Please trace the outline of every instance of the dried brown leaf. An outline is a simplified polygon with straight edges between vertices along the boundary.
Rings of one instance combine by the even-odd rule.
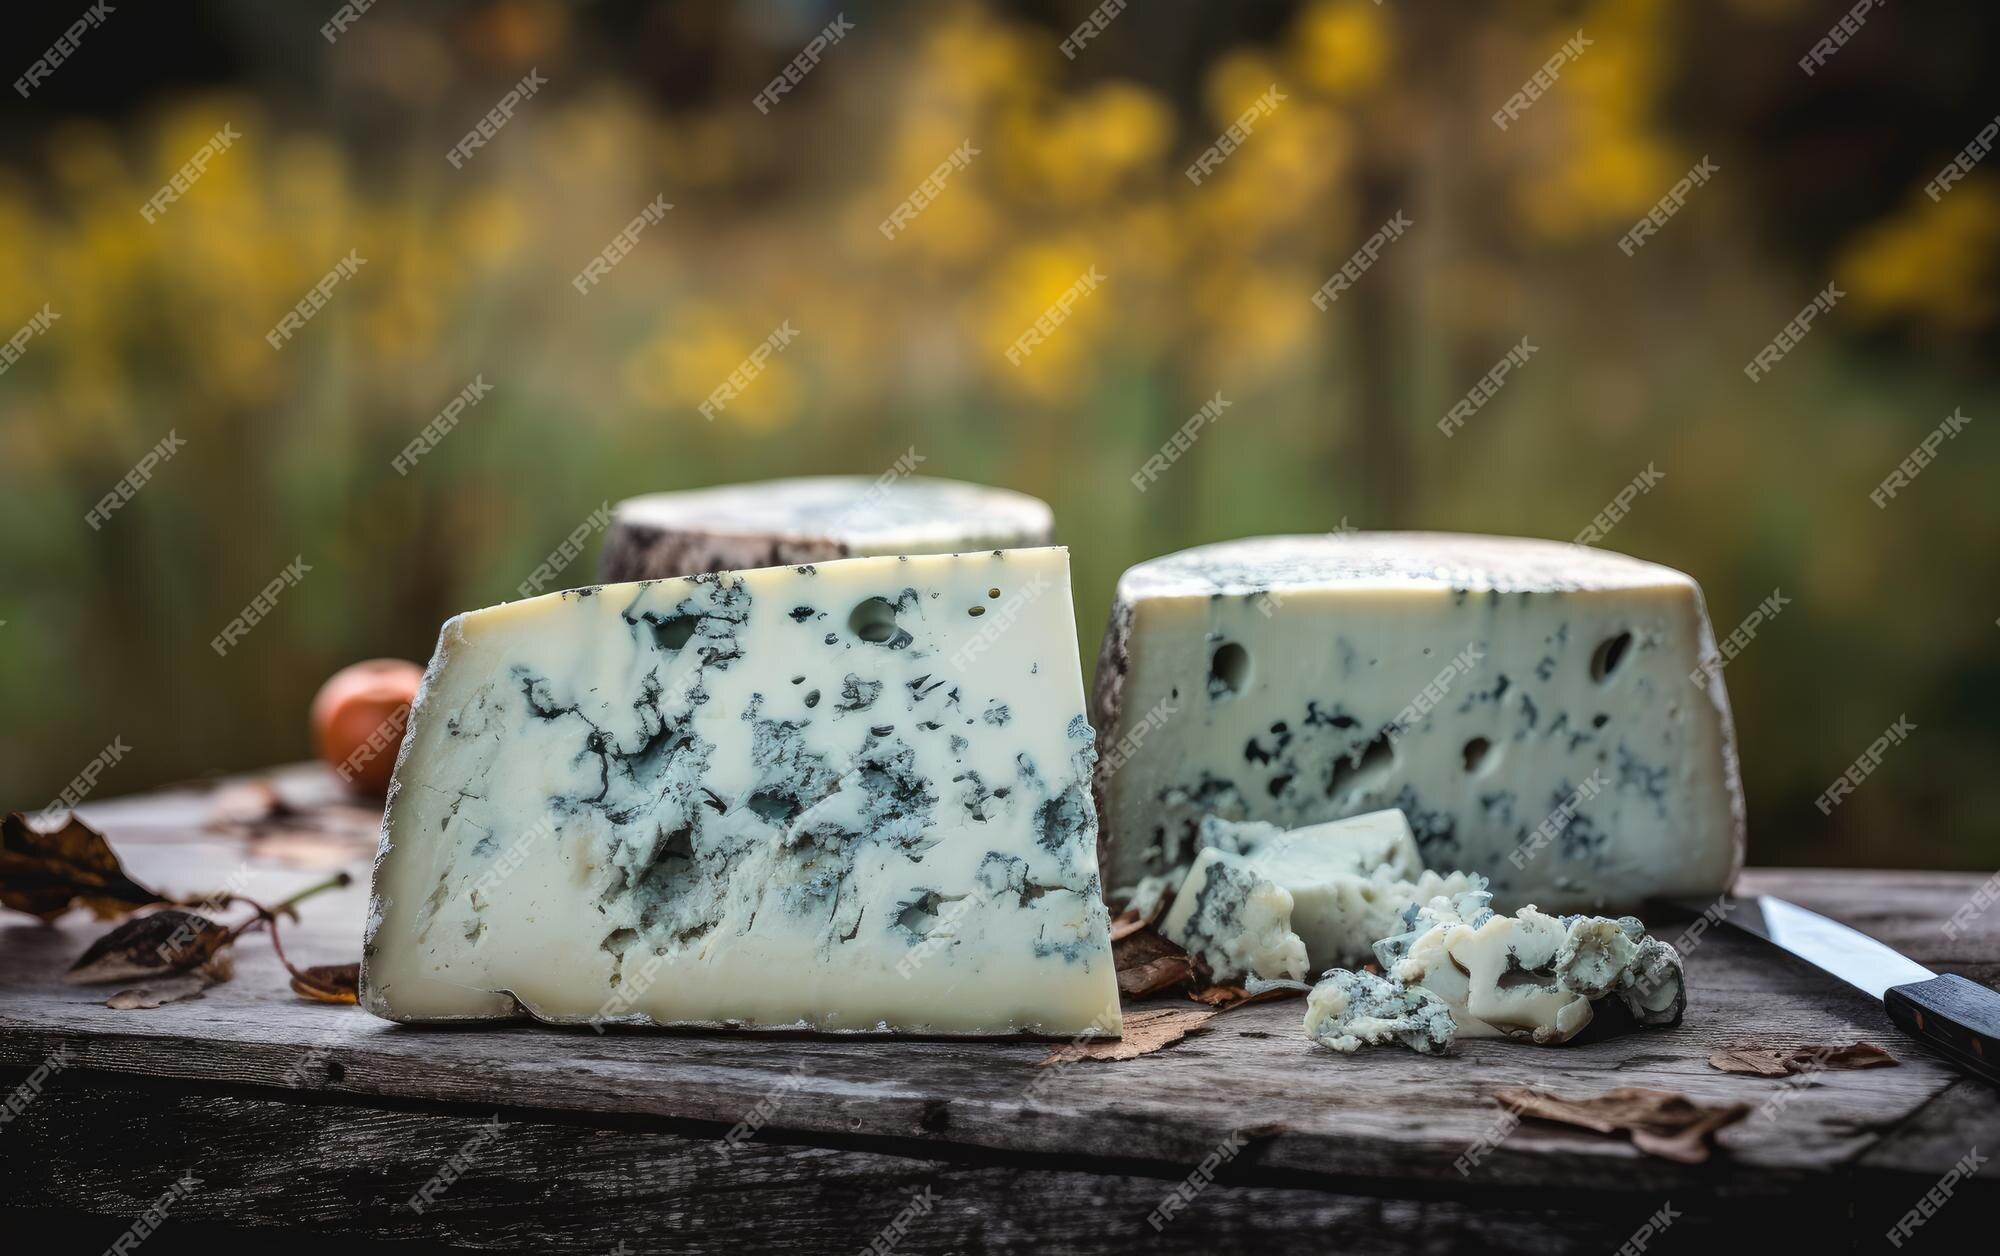
[[[206,965],[231,938],[230,931],[199,915],[175,909],[165,909],[118,924],[89,946],[64,976],[70,984],[93,984],[151,978]]]
[[[1187,955],[1163,955],[1131,967],[1120,968],[1117,973],[1117,983],[1121,995],[1130,998],[1144,997],[1190,981],[1194,975],[1193,964]]]
[[[1845,1071],[1899,1065],[1899,1061],[1882,1047],[1864,1042],[1843,1045],[1813,1044],[1793,1049],[1766,1048],[1754,1043],[1733,1044],[1711,1054],[1709,1064],[1720,1071],[1773,1077],[1820,1071]]]
[[[1698,1164],[1708,1160],[1715,1132],[1746,1117],[1752,1109],[1749,1104],[1705,1105],[1679,1093],[1629,1086],[1579,1100],[1566,1099],[1537,1089],[1513,1089],[1497,1092],[1495,1100],[1519,1114],[1576,1126],[1602,1133],[1627,1132],[1639,1150],[1683,1163]]]
[[[294,992],[309,1000],[328,1003],[353,1004],[358,1002],[359,963],[341,965],[311,966],[292,976],[290,985]]]
[[[114,919],[150,903],[166,901],[163,896],[130,879],[102,835],[71,814],[60,828],[44,832],[33,828],[22,813],[12,813],[0,822],[0,905],[50,921],[75,906],[87,907],[100,919]]]
[[[1223,983],[1215,983],[1189,991],[1188,998],[1215,1007],[1218,1012],[1227,1011],[1251,1004],[1304,996],[1305,992],[1289,986],[1280,986],[1253,993],[1241,986]]]
[[[1113,958],[1121,994],[1128,997],[1141,997],[1183,984],[1196,978],[1196,966],[1186,951],[1150,928],[1143,928],[1113,941]]]
[[[1807,1060],[1817,1059],[1820,1067],[1835,1070],[1856,1070],[1876,1067],[1897,1066],[1901,1063],[1885,1049],[1875,1044],[1856,1042],[1847,1046],[1835,1048],[1823,1058],[1819,1059],[1820,1048],[1808,1049]]]
[[[1149,910],[1142,914],[1138,909],[1129,907],[1112,920],[1111,939],[1114,943],[1127,936],[1150,927],[1163,916],[1172,902],[1174,895],[1170,892],[1155,896]]]
[[[1165,955],[1187,955],[1186,951],[1154,930],[1148,928],[1133,932],[1113,942],[1114,966],[1136,966]]]
[[[1744,1118],[1750,1110],[1748,1104],[1734,1104],[1721,1107],[1703,1107],[1700,1114],[1686,1124],[1665,1130],[1637,1129],[1631,1131],[1632,1142],[1640,1151],[1685,1164],[1705,1163],[1713,1149],[1713,1138],[1717,1131]]]
[[[1713,1052],[1709,1059],[1710,1066],[1724,1072],[1774,1077],[1787,1075],[1792,1071],[1789,1065],[1789,1053],[1772,1049],[1752,1046],[1738,1046],[1724,1048]]]
[[[213,982],[200,971],[171,974],[138,987],[121,990],[106,1000],[105,1006],[120,1010],[154,1009],[167,1003],[203,997],[203,992]]]
[[[1122,1038],[1115,1040],[1097,1040],[1059,1045],[1041,1062],[1040,1066],[1081,1060],[1111,1061],[1131,1059],[1157,1051],[1200,1029],[1218,1013],[1206,1008],[1169,1007],[1128,1013],[1123,1018]]]

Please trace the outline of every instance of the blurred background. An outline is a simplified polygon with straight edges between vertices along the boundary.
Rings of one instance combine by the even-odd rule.
[[[1065,54],[1091,3],[394,3],[337,18],[338,1],[209,0],[178,6],[115,5],[33,89],[0,102],[0,340],[51,308],[0,382],[0,802],[39,808],[115,737],[129,750],[96,787],[106,795],[308,756],[306,704],[329,671],[363,656],[427,657],[445,615],[504,599],[603,503],[638,492],[800,473],[880,473],[914,447],[926,473],[1003,484],[1048,498],[1073,555],[1086,671],[1120,570],[1137,560],[1204,541],[1269,532],[1423,526],[1571,539],[1648,467],[1662,475],[1601,543],[1694,573],[1724,635],[1776,589],[1791,602],[1726,669],[1743,747],[1753,861],[1993,868],[2000,808],[2000,413],[2000,158],[1934,199],[1922,190],[1993,116],[1994,5],[1878,6],[1810,76],[1798,64],[1851,5],[1785,0],[1447,6],[1420,0],[1133,4]],[[86,8],[69,0],[10,9],[6,77],[26,72]],[[1812,802],[1899,715],[1917,729],[1831,817]],[[1143,494],[1127,478],[1218,390],[1232,407]],[[1414,225],[1326,312],[1310,296],[1398,210]],[[1453,439],[1436,422],[1524,336],[1538,351]],[[711,423],[696,406],[782,323],[798,338]],[[1758,383],[1742,369],[1829,282],[1847,295]],[[1718,172],[1631,258],[1616,242],[1704,156]],[[1955,407],[1971,420],[1883,510],[1868,495]],[[225,658],[208,644],[293,559],[311,568]],[[367,261],[280,350],[265,335],[350,250]],[[571,281],[657,196],[674,206],[586,296]],[[1104,280],[1019,367],[1005,349],[1092,266]],[[445,155],[531,69],[547,82],[459,169]],[[1199,186],[1182,172],[1274,84],[1284,98]],[[1489,119],[1579,29],[1592,42],[1504,132]],[[492,390],[404,475],[390,463],[476,377]],[[965,141],[978,151],[893,240],[877,226]],[[84,515],[169,434],[182,445],[96,530]],[[752,101],[837,16],[852,25],[767,112]],[[149,223],[140,208],[225,126],[241,135]],[[590,583],[601,537],[594,530],[561,583]]]

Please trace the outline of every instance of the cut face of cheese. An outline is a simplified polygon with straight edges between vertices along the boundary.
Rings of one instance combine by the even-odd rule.
[[[1398,810],[1390,809],[1288,830],[1259,821],[1232,821],[1216,816],[1204,817],[1197,833],[1197,848],[1215,847],[1235,853],[1256,856],[1261,863],[1363,873],[1386,867],[1401,877],[1414,877],[1424,866],[1407,818]]]
[[[1245,540],[1194,549],[1135,566],[1121,580],[1097,674],[1094,711],[1101,753],[1095,781],[1103,822],[1100,864],[1108,886],[1125,887],[1190,861],[1203,817],[1263,821],[1288,829],[1392,807],[1407,814],[1424,865],[1484,874],[1501,903],[1576,908],[1636,902],[1650,895],[1711,895],[1727,887],[1742,859],[1743,809],[1729,710],[1719,675],[1695,672],[1715,646],[1698,587],[1683,573],[1618,555],[1557,542],[1448,534],[1358,533]]]
[[[1279,881],[1291,891],[1295,904],[1289,924],[1307,948],[1312,973],[1368,962],[1374,943],[1398,930],[1400,917],[1412,906],[1441,895],[1450,896],[1484,886],[1477,873],[1423,871],[1412,879],[1402,879],[1379,868],[1375,873],[1304,877],[1293,873]]]
[[[1020,493],[950,480],[910,476],[902,463],[877,479],[857,476],[805,477],[646,495],[619,502],[607,533],[599,574],[609,583],[854,557],[929,554],[1044,546],[1053,538],[1052,513],[1044,502]]]
[[[364,957],[362,1003],[375,1014],[406,1022],[533,1017],[547,1021],[981,1035],[1117,1035],[1120,1020],[1086,784],[1093,745],[1084,716],[1065,551],[1047,549],[908,558],[872,558],[577,590],[460,615],[447,622],[412,714],[389,800]]]
[[[1160,934],[1205,961],[1217,982],[1238,982],[1250,977],[1298,980],[1307,973],[1307,954],[1303,941],[1289,928],[1293,904],[1290,893],[1262,874],[1250,859],[1214,848],[1200,852],[1160,926]]]
[[[1401,918],[1411,908],[1439,895],[1452,895],[1484,885],[1478,877],[1459,872],[1443,875],[1424,869],[1406,817],[1392,810],[1287,831],[1259,822],[1238,823],[1205,817],[1197,836],[1198,846],[1242,854],[1250,870],[1285,890],[1293,903],[1285,924],[1306,949],[1308,973],[1367,963],[1376,942],[1401,930]]]

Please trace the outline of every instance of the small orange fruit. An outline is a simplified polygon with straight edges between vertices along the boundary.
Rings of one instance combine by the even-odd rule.
[[[350,788],[359,793],[378,795],[386,792],[398,754],[410,708],[422,680],[423,667],[401,659],[371,659],[340,669],[323,684],[312,702],[310,719],[316,752]]]

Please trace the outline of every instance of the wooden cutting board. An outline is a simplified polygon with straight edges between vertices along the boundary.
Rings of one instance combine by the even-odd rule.
[[[0,918],[0,1094],[25,1084],[57,1052],[68,1060],[16,1103],[0,1133],[0,1229],[110,1241],[187,1170],[201,1182],[169,1207],[167,1232],[222,1242],[238,1227],[285,1227],[288,1249],[388,1238],[566,1252],[861,1249],[886,1233],[900,1251],[1217,1251],[1274,1243],[1283,1251],[1615,1250],[1665,1207],[1672,1221],[1647,1250],[1739,1240],[1746,1234],[1833,1250],[1885,1250],[1884,1233],[1972,1149],[2000,1151],[2000,1097],[1920,1052],[1863,996],[1752,939],[1717,929],[1688,954],[1689,1014],[1681,1028],[1558,1049],[1473,1040],[1445,1059],[1386,1049],[1340,1058],[1304,1038],[1298,1000],[1239,1008],[1159,1053],[1131,1061],[1044,1066],[1050,1045],[505,1028],[418,1030],[293,997],[265,938],[242,941],[235,979],[194,1000],[130,1012],[103,1006],[112,988],[72,988],[59,975],[104,927],[73,915],[57,928]],[[358,960],[374,813],[335,804],[330,779],[311,767],[271,774],[298,813],[218,824],[217,809],[255,817],[255,791],[184,790],[84,807],[141,881],[181,893],[235,883],[268,902],[343,866],[357,883],[309,902],[283,939],[299,965]],[[1754,870],[1738,892],[1779,894],[1869,932],[1925,963],[1994,984],[2000,977],[2000,909],[1952,940],[1940,928],[1983,879],[1972,874]],[[1531,1083],[1572,1098],[1639,1085],[1757,1109],[1723,1133],[1712,1161],[1691,1167],[1641,1155],[1624,1140],[1530,1120],[1511,1128],[1494,1092]],[[1709,1053],[1745,1038],[1778,1048],[1866,1040],[1888,1047],[1902,1066],[1780,1080],[1715,1072]],[[1903,1250],[1924,1250],[2000,1204],[2000,1167],[1963,1181]],[[407,1202],[460,1152],[464,1170],[420,1212]],[[1160,1227],[1149,1221],[1176,1190],[1193,1197]],[[1467,1150],[1498,1133],[1498,1148],[1467,1170]]]

